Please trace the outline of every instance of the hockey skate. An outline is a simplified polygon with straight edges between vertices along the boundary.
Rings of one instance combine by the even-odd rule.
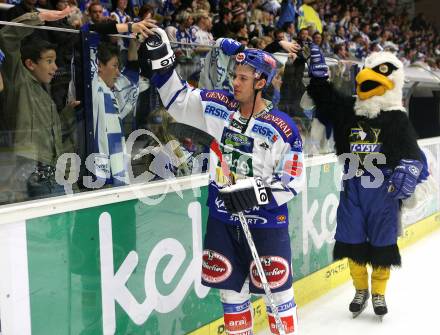
[[[367,290],[356,290],[355,296],[349,306],[350,313],[351,311],[353,315],[353,319],[360,315],[367,305],[367,302],[369,298],[369,291]]]
[[[387,314],[388,311],[384,295],[374,294],[372,297],[372,301],[375,314],[380,318],[380,321],[382,321],[385,314]]]

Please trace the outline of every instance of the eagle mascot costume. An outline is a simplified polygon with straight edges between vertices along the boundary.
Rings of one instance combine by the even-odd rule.
[[[409,198],[413,193],[417,184],[427,178],[426,158],[417,143],[415,132],[402,105],[402,91],[404,83],[403,65],[396,56],[388,52],[373,53],[366,58],[364,68],[356,75],[357,97],[341,95],[328,80],[328,68],[319,46],[311,45],[310,50],[309,70],[310,82],[307,91],[316,106],[316,117],[329,129],[333,131],[337,155],[344,161],[344,174],[340,201],[337,211],[337,223],[333,255],[336,260],[348,257],[350,272],[356,292],[349,309],[356,318],[364,309],[370,296],[369,279],[366,264],[372,265],[371,284],[371,294],[375,314],[381,318],[388,312],[385,300],[386,285],[390,275],[390,267],[401,265],[401,259],[397,243],[400,227],[400,213],[402,200]],[[354,173],[349,172],[352,161],[356,161]],[[380,173],[381,178],[377,179],[374,170]],[[369,163],[373,168],[367,168]]]

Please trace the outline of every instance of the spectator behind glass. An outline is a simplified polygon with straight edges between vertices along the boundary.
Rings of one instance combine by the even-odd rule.
[[[322,36],[321,49],[323,52],[325,56],[329,56],[333,55],[333,50],[330,44],[330,40],[329,42],[330,37],[329,33],[325,31],[323,31]]]
[[[239,36],[238,35],[237,40],[238,42],[246,47],[248,46],[249,42],[248,38],[247,37]]]
[[[233,6],[233,4],[231,0],[220,0],[220,4],[219,6],[221,12],[223,10],[226,9],[232,10]]]
[[[246,24],[242,22],[234,22],[231,29],[234,34],[234,38],[236,39],[239,37],[249,38],[248,37],[248,29]]]
[[[22,0],[22,2],[7,10],[5,16],[6,21],[11,21],[16,18],[26,13],[35,12],[36,8],[37,0]]]
[[[162,6],[158,9],[158,14],[160,14],[163,18],[162,22],[165,27],[169,25],[172,21],[175,14],[181,3],[181,1],[179,0],[166,0],[162,2]]]
[[[346,42],[346,32],[344,27],[343,26],[339,26],[337,29],[336,35],[335,35],[333,40],[334,44],[334,45],[343,44]]]
[[[371,31],[370,30],[370,24],[365,22],[363,22],[360,27],[361,31],[360,33],[366,44],[369,45],[371,42],[369,35]]]
[[[196,14],[196,23],[191,29],[191,38],[193,42],[202,46],[195,47],[194,52],[198,56],[194,58],[194,63],[197,64],[197,69],[191,76],[190,81],[192,85],[197,85],[200,77],[200,71],[204,65],[204,61],[207,54],[211,49],[210,47],[206,47],[206,45],[213,45],[215,41],[210,31],[212,27],[212,22],[208,12],[202,11]]]
[[[216,23],[214,24],[212,29],[212,33],[215,39],[217,39],[221,37],[231,37],[232,33],[230,29],[230,24],[232,21],[232,13],[229,9],[225,8],[220,13],[220,20]]]
[[[65,104],[70,80],[71,80],[71,72],[72,59],[74,51],[74,47],[75,43],[79,42],[79,35],[65,32],[51,31],[49,34],[51,38],[50,40],[56,45],[57,63],[58,69],[54,78],[51,84],[51,95],[59,110],[63,109]],[[69,22],[69,16],[57,21],[47,23],[48,26],[59,28],[70,29],[74,28]],[[69,5],[68,0],[51,0],[50,4],[51,7],[61,11],[66,9]]]
[[[140,8],[138,16],[140,19],[141,20],[148,19],[146,18],[151,19],[153,18],[155,14],[154,9],[151,5],[145,4]]]
[[[318,45],[320,48],[322,44],[322,34],[318,32],[315,32],[312,36],[312,40],[314,44]]]
[[[286,22],[285,24],[284,22],[282,29],[285,31],[287,39],[288,42],[292,42],[295,38],[296,36],[296,32],[295,23],[293,22]]]
[[[128,0],[116,0],[114,5],[113,10],[110,15],[110,17],[118,23],[126,23],[131,21],[131,17],[127,11],[128,4]]]
[[[192,2],[192,8],[193,12],[204,11],[208,12],[209,13],[211,12],[211,8],[210,3],[206,0],[196,0]]]
[[[335,44],[334,50],[335,58],[341,60],[345,60],[349,58],[348,52],[345,44],[337,44],[336,46]]]
[[[27,29],[11,26],[7,26],[0,30],[0,47],[4,52],[6,56],[3,72],[7,84],[5,94],[5,109],[8,113],[7,118],[7,128],[14,134],[14,152],[16,156],[16,163],[15,176],[10,178],[13,189],[17,191],[14,196],[14,201],[19,201],[46,196],[64,194],[63,187],[55,182],[55,167],[59,156],[66,152],[75,152],[75,147],[71,136],[74,129],[75,117],[73,108],[80,104],[77,100],[71,103],[59,113],[50,95],[48,86],[52,80],[57,69],[55,47],[47,41],[38,39],[27,40],[20,46],[23,39],[32,34],[33,29]],[[13,21],[29,25],[42,25],[46,21],[54,21],[65,18],[70,12],[68,8],[63,11],[51,11],[28,13],[18,17]]]
[[[89,4],[88,13],[90,22],[94,24],[102,22],[106,19],[104,15],[104,9],[102,5],[98,2],[97,2]]]
[[[375,42],[379,41],[379,40],[382,30],[379,24],[378,23],[374,23],[372,26],[371,32],[369,35],[370,41]]]
[[[194,62],[192,58],[193,54],[193,46],[177,44],[173,45],[176,58],[178,64],[177,69],[178,73],[182,76],[183,79],[188,80],[190,76],[196,69]],[[175,41],[181,43],[192,43],[193,41],[191,35],[191,28],[194,22],[192,14],[189,10],[184,10],[179,13],[176,17],[177,24],[177,28],[175,37]]]
[[[127,159],[125,139],[121,125],[122,123],[118,102],[112,90],[120,74],[119,69],[119,49],[116,45],[106,42],[101,42],[98,47],[97,55],[98,63],[98,75],[93,78],[92,84],[93,116],[94,147],[95,159],[95,177],[103,184],[123,185],[128,183],[127,166]]]
[[[327,29],[327,31],[331,34],[335,34],[336,32],[337,25],[338,21],[338,17],[337,14],[333,14],[331,17],[330,22],[326,25]]]
[[[232,22],[234,23],[238,22],[241,23],[245,23],[246,21],[246,13],[244,9],[239,5],[238,5],[232,9],[232,17],[233,15]]]
[[[300,30],[298,34],[298,43],[302,46],[304,46],[306,43],[311,41],[311,39],[309,35],[309,32],[307,28],[304,28]]]
[[[128,0],[116,0],[114,5],[113,10],[110,15],[110,18],[118,23],[127,23],[132,21],[131,17],[126,11],[128,3]],[[117,38],[117,43],[121,52],[120,56],[120,60],[123,67],[127,64],[127,59],[128,47],[130,39],[128,38]],[[129,35],[129,32],[124,35]]]

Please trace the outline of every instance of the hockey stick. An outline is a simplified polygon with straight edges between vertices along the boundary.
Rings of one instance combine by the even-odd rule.
[[[208,146],[217,156],[220,162],[222,171],[227,180],[228,185],[232,185],[235,179],[231,177],[231,173],[229,167],[224,159],[217,140],[209,134],[199,129],[189,125],[181,123],[173,123],[168,126],[168,131],[177,138],[188,137],[203,145]],[[265,293],[269,301],[270,307],[273,313],[277,329],[280,335],[285,335],[284,327],[283,325],[268,282],[257,251],[245,216],[243,212],[239,212],[238,216],[249,247],[253,258]]]

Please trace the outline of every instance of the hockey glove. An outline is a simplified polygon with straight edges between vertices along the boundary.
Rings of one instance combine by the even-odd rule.
[[[261,177],[251,177],[253,178],[241,179],[234,185],[225,187],[219,191],[219,198],[224,201],[224,204],[227,210],[231,213],[235,213],[249,209],[250,209],[256,206],[268,204],[272,196],[270,188],[266,187]]]
[[[162,28],[153,28],[152,30],[154,34],[145,39],[141,44],[138,51],[138,57],[141,70],[141,75],[148,78],[151,78],[152,72],[158,70],[165,70],[173,66],[175,61],[175,56],[166,33]]]
[[[220,43],[220,47],[223,53],[229,56],[235,55],[241,52],[245,49],[245,46],[240,43],[237,41],[231,38],[223,38]]]
[[[417,184],[417,181],[423,168],[423,164],[419,160],[402,159],[396,167],[393,173],[390,178],[389,182],[390,186],[389,186],[388,190],[391,196],[395,199],[406,199],[410,197],[413,193]]]
[[[310,55],[308,67],[309,77],[314,78],[320,78],[327,79],[328,77],[328,67],[325,61],[325,59],[319,46],[311,42],[310,47]]]
[[[429,176],[429,171],[427,159],[425,154],[421,149],[420,151],[421,157],[421,161],[423,166],[422,170],[418,179],[418,183],[420,183],[427,180]]]

